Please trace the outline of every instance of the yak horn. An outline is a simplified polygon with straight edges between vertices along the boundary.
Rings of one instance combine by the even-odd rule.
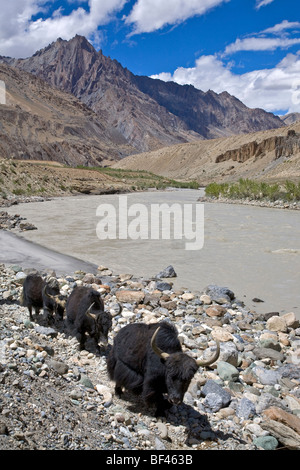
[[[56,300],[56,296],[53,296],[48,293],[47,294],[46,287],[48,286],[44,286],[43,291],[43,292],[47,297],[52,299],[55,300]]]
[[[90,312],[93,306],[94,306],[94,301],[90,306],[85,313],[85,314],[89,316],[93,319],[95,320],[95,315],[91,314],[91,312]]]
[[[214,354],[209,359],[205,360],[203,360],[197,359],[196,362],[198,366],[198,367],[203,366],[207,366],[213,363],[218,359],[220,352],[220,346],[219,341],[216,340],[217,349],[216,350]]]
[[[44,286],[43,291],[44,294],[49,298],[53,300],[57,303],[61,305],[64,305],[65,301],[64,300],[60,300],[59,295],[60,294],[56,295],[52,295],[48,293],[47,294],[46,287],[48,286]]]
[[[154,333],[151,339],[151,346],[153,350],[159,357],[163,359],[166,359],[171,355],[167,353],[162,351],[157,345],[156,342],[156,337],[158,332],[160,328],[159,326]]]

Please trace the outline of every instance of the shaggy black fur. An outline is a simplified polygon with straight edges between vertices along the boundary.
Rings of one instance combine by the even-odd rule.
[[[58,313],[61,318],[63,317],[64,309],[62,300],[59,304],[55,300],[48,297],[44,292],[44,288],[46,285],[46,293],[52,296],[60,296],[60,290],[58,282],[55,278],[52,278],[47,281],[42,278],[38,273],[30,273],[25,279],[23,285],[23,290],[21,296],[20,303],[28,308],[30,317],[33,322],[32,308],[37,316],[42,308],[46,314],[53,315],[53,312]],[[62,297],[60,297],[61,301]]]
[[[115,392],[121,396],[122,387],[134,393],[142,396],[146,403],[156,405],[156,416],[164,415],[165,410],[169,405],[162,395],[167,394],[169,404],[180,404],[194,375],[198,369],[197,363],[193,358],[182,352],[176,328],[168,322],[163,322],[154,324],[146,324],[140,323],[127,325],[119,331],[114,340],[113,348],[111,349],[107,358],[107,368],[110,379],[115,381]],[[156,340],[156,344],[162,351],[171,354],[167,359],[161,359],[153,350],[150,343],[152,336],[158,327],[160,327]]]
[[[101,340],[105,343],[107,343],[108,333],[112,325],[112,318],[110,313],[104,310],[104,304],[99,292],[89,287],[83,286],[77,286],[69,296],[66,307],[67,321],[67,325],[71,333],[75,335],[80,344],[80,349],[85,349],[86,333],[94,339],[97,350],[99,350],[99,341]],[[85,313],[93,303],[90,313],[96,318],[92,318]]]

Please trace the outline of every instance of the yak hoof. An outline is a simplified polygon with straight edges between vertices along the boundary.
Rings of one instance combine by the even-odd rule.
[[[115,386],[115,393],[118,397],[122,397],[121,396],[123,392],[122,391],[122,387],[118,386]]]
[[[156,408],[155,417],[165,417],[166,415],[166,411],[172,407],[173,406],[168,400],[164,399],[161,402],[156,405],[157,406]]]

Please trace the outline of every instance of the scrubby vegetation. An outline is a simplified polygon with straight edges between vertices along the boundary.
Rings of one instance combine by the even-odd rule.
[[[206,187],[205,192],[208,197],[235,199],[242,199],[263,200],[274,201],[279,200],[291,202],[294,201],[300,201],[300,182],[296,183],[288,180],[283,183],[269,183],[251,180],[249,179],[239,179],[239,182],[229,183],[217,183],[213,182]]]
[[[132,181],[132,190],[143,190],[151,187],[155,187],[157,189],[164,189],[168,187],[182,188],[193,189],[199,189],[199,184],[195,181],[178,181],[161,176],[147,171],[141,170],[134,170],[120,169],[108,167],[90,167],[78,166],[77,168],[83,169],[94,170],[112,177],[115,179],[126,180],[126,182]]]
[[[151,188],[162,190],[168,187],[177,188],[198,189],[199,185],[196,181],[177,181],[145,171],[135,171],[111,168],[109,167],[88,167],[84,166],[72,167],[60,164],[57,162],[0,159],[0,201],[5,200],[11,197],[33,197],[37,196],[50,197],[79,194],[110,194],[116,192],[141,191]]]

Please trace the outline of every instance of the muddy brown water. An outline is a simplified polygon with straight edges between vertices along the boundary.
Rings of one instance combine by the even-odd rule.
[[[158,240],[151,240],[151,221],[148,228],[148,239],[112,239],[100,240],[97,235],[97,226],[106,219],[109,225],[113,217],[105,219],[97,214],[97,209],[105,204],[116,209],[117,230],[120,198],[125,196],[128,208],[146,210],[150,216],[153,205],[166,203],[171,208],[173,204],[179,204],[183,211],[189,205],[195,209],[198,197],[204,194],[202,190],[163,191],[153,191],[123,195],[79,196],[62,198],[10,207],[7,211],[13,214],[18,213],[36,226],[39,230],[22,232],[21,239],[6,232],[10,240],[7,246],[2,232],[0,262],[8,263],[22,261],[27,264],[61,270],[65,262],[68,269],[79,269],[82,259],[82,270],[92,270],[99,265],[105,265],[115,273],[127,273],[147,277],[154,276],[169,264],[174,267],[178,277],[170,279],[176,288],[184,287],[193,291],[202,291],[209,283],[229,287],[246,306],[262,312],[276,311],[282,313],[294,311],[300,319],[300,212],[296,211],[232,204],[204,203],[204,244],[202,249],[186,250],[184,234],[182,239],[162,239],[161,232]],[[135,212],[136,217],[127,216],[127,224],[141,221]],[[20,245],[26,241],[31,241],[30,248]],[[194,230],[198,220],[193,212],[194,226]],[[30,256],[26,258],[25,250],[29,250]],[[152,225],[162,222],[152,220]],[[254,297],[264,302],[254,302]]]

